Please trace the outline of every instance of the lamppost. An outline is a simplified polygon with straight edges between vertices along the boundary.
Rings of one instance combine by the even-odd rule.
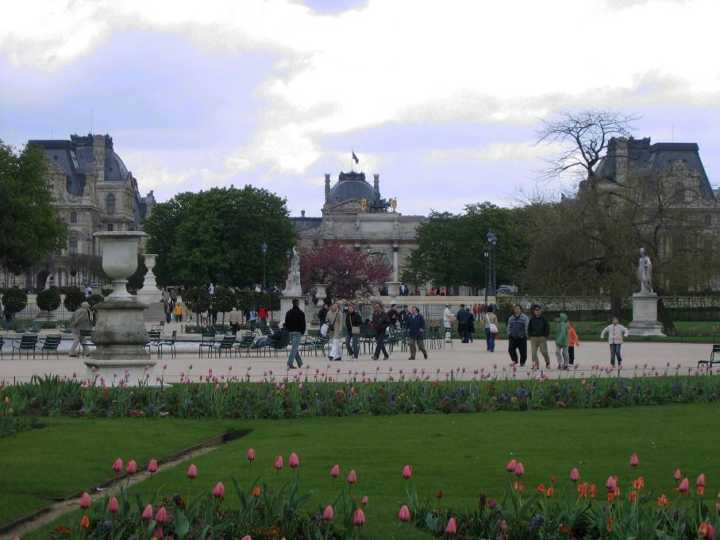
[[[486,289],[486,296],[489,295],[494,297],[496,294],[496,279],[495,256],[495,249],[497,242],[497,235],[490,230],[486,235],[486,239],[489,247],[488,268],[488,281]]]
[[[487,308],[488,296],[488,291],[490,275],[489,262],[489,251],[486,249],[483,254],[485,263],[485,276],[484,299],[484,304]]]
[[[263,293],[266,289],[266,255],[268,247],[267,243],[266,242],[262,242],[261,246],[261,249],[263,257]]]

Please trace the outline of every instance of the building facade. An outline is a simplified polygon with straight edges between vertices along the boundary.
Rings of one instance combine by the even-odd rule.
[[[417,248],[417,228],[427,218],[423,216],[403,215],[397,211],[397,199],[384,199],[381,194],[379,174],[374,174],[372,185],[367,181],[364,172],[339,172],[337,180],[333,185],[330,174],[325,174],[325,194],[321,217],[306,217],[304,210],[301,217],[292,218],[297,232],[300,246],[307,249],[319,246],[326,242],[334,242],[384,258],[392,269],[391,280],[396,282],[400,281],[407,259],[412,251]]]
[[[70,140],[31,140],[27,143],[43,149],[47,162],[47,180],[51,189],[60,219],[68,226],[68,245],[44,262],[21,275],[13,275],[7,272],[0,273],[0,286],[16,286],[27,289],[42,289],[48,286],[84,285],[97,282],[97,273],[99,269],[99,252],[93,233],[102,231],[139,230],[155,203],[152,190],[144,197],[140,195],[137,180],[127,168],[115,150],[111,136],[90,134],[86,136],[71,135]]]

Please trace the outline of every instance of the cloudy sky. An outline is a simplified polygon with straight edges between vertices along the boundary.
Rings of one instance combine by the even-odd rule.
[[[720,3],[715,0],[505,0],[501,2],[437,0],[201,0],[21,0],[5,5],[0,20],[0,139],[19,147],[30,138],[67,138],[70,133],[110,133],[117,151],[138,179],[143,192],[153,189],[161,201],[178,192],[231,184],[264,186],[287,198],[291,212],[319,215],[324,173],[350,169],[351,149],[359,155],[361,171],[380,174],[383,195],[398,197],[400,212],[425,214],[432,209],[459,211],[468,203],[487,200],[510,205],[536,190],[559,191],[563,185],[538,182],[549,148],[533,144],[540,121],[566,109],[607,108],[639,115],[635,134],[659,141],[697,141],[712,184],[720,184],[720,66],[718,62]]]

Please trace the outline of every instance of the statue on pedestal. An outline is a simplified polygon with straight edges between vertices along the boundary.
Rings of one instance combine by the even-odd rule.
[[[285,288],[282,293],[283,297],[296,298],[302,297],[302,291],[300,271],[300,260],[296,248],[293,247],[292,250],[288,253],[290,260],[288,275],[286,281]]]
[[[640,248],[640,257],[638,263],[637,273],[640,284],[640,293],[650,294],[654,292],[652,286],[652,263],[644,248]]]

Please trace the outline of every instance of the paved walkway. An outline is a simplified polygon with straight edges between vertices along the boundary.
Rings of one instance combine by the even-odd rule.
[[[389,379],[425,377],[443,380],[450,377],[465,379],[476,377],[527,377],[531,375],[527,368],[519,369],[513,374],[507,352],[507,341],[498,340],[496,353],[485,352],[484,342],[476,341],[470,344],[462,344],[457,341],[441,350],[429,350],[430,360],[409,361],[407,351],[395,350],[389,361],[373,361],[366,356],[354,361],[330,362],[319,356],[306,357],[303,369],[290,371],[291,375],[307,374],[310,379],[331,377],[335,380]],[[176,359],[166,354],[159,359],[155,354],[152,358],[157,361],[154,377],[162,376],[166,382],[177,382],[183,377],[206,380],[210,369],[216,378],[236,377],[258,381],[266,379],[281,380],[286,374],[286,355],[251,357],[244,356],[198,357],[196,344],[181,344]],[[698,360],[708,359],[711,344],[655,343],[626,343],[623,347],[624,364],[622,374],[628,376],[679,371],[685,374],[697,366]],[[62,376],[84,378],[88,374],[81,358],[69,358],[65,353],[45,359],[35,358],[11,359],[7,348],[0,364],[0,382],[28,381],[34,375],[56,374]],[[553,344],[549,345],[551,356],[551,370],[543,370],[543,375],[553,378],[582,377],[593,375],[609,375],[597,368],[609,368],[609,353],[607,343],[585,341],[576,351],[576,368],[568,372],[556,369]],[[69,342],[63,342],[63,350],[69,348]]]

